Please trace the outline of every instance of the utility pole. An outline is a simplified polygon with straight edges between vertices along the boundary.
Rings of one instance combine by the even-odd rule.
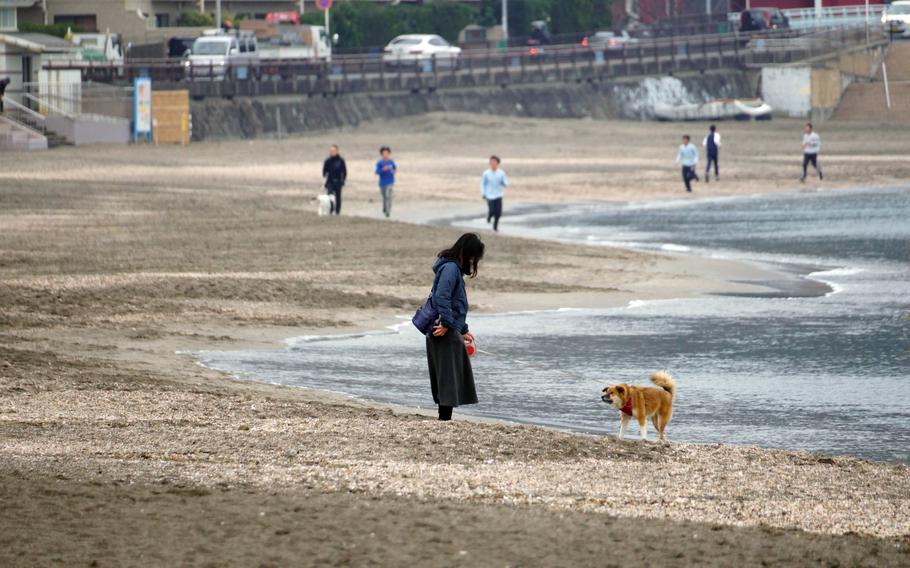
[[[865,34],[866,44],[868,47],[869,41],[869,0],[865,0]]]
[[[215,27],[221,29],[221,0],[216,0],[215,21]]]
[[[502,0],[502,25],[501,23],[503,38],[506,48],[508,45],[508,0]]]
[[[299,5],[299,11],[300,15],[304,15],[305,13],[305,0],[300,0]]]
[[[330,34],[330,7],[324,10],[324,20],[326,39],[329,45],[329,53],[327,59],[329,61],[331,61],[332,46],[332,38]]]

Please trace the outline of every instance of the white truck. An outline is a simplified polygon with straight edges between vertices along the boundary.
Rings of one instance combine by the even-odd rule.
[[[82,60],[87,61],[97,62],[99,61],[121,63],[123,62],[123,51],[121,39],[119,34],[109,32],[103,33],[77,33],[69,34],[68,37],[72,43],[78,46],[82,52]]]
[[[323,26],[305,25],[299,25],[292,22],[257,20],[240,21],[240,30],[254,33],[258,42],[260,58],[264,60],[325,60],[330,59],[332,51],[332,43],[328,37]]]

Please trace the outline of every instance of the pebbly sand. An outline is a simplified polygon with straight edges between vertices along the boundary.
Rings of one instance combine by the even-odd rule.
[[[680,197],[673,157],[678,125],[496,119],[467,115],[433,115],[300,139],[202,144],[184,148],[83,148],[1,157],[0,204],[0,565],[308,564],[553,565],[687,564],[898,565],[910,563],[910,467],[838,457],[737,447],[641,444],[509,424],[469,421],[441,424],[413,410],[366,404],[318,392],[237,381],[200,367],[175,351],[257,345],[266,348],[287,336],[376,327],[409,310],[425,292],[431,257],[458,231],[357,217],[317,218],[310,198],[318,188],[318,158],[329,141],[340,141],[353,172],[346,210],[373,216],[380,205],[368,170],[374,148],[391,138],[401,170],[395,211],[414,220],[451,214],[476,197],[476,178],[486,153],[499,152],[514,182],[510,200],[538,201]],[[753,265],[599,248],[593,249],[486,234],[490,254],[470,291],[475,308],[489,312],[531,307],[620,305],[630,300],[752,288],[730,280],[763,280],[769,274]],[[826,187],[895,183],[908,178],[910,141],[886,125],[825,125]],[[800,123],[776,120],[773,124],[721,124],[732,165],[722,170],[722,183],[697,187],[697,196],[798,189],[789,171],[777,166]]]

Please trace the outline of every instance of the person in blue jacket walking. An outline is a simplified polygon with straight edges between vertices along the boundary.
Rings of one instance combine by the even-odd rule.
[[[380,150],[381,159],[376,164],[375,169],[375,173],[379,178],[379,186],[382,198],[383,208],[384,215],[388,218],[391,214],[392,200],[392,195],[395,182],[395,175],[397,171],[397,167],[395,163],[391,158],[391,149],[387,146],[383,146]]]
[[[432,303],[439,315],[438,321],[426,338],[427,359],[433,400],[438,406],[438,420],[451,420],[453,408],[458,406],[478,403],[471,364],[464,341],[475,341],[467,323],[468,303],[465,287],[464,276],[476,277],[479,263],[484,254],[485,245],[475,233],[465,233],[451,247],[440,252],[434,264],[435,283],[432,289]]]
[[[489,161],[489,168],[482,175],[480,187],[482,197],[487,201],[488,207],[487,223],[493,222],[493,227],[494,231],[498,231],[499,220],[502,214],[502,200],[504,192],[504,188],[509,185],[508,179],[505,173],[500,167],[501,160],[498,156],[492,155]]]
[[[682,176],[685,186],[687,192],[692,192],[691,180],[699,181],[695,168],[699,158],[699,154],[697,149],[690,141],[690,135],[682,135],[682,143],[679,147],[676,162],[682,166]]]

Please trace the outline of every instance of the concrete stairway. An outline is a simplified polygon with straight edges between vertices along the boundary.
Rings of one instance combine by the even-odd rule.
[[[910,124],[910,42],[896,42],[889,45],[885,60],[888,74],[888,84],[890,88],[891,109],[886,106],[885,90],[880,68],[872,82],[851,84],[844,93],[832,117],[832,120],[885,122],[903,124]]]
[[[48,149],[48,140],[46,136],[4,116],[0,115],[0,151],[9,150],[44,150]]]

